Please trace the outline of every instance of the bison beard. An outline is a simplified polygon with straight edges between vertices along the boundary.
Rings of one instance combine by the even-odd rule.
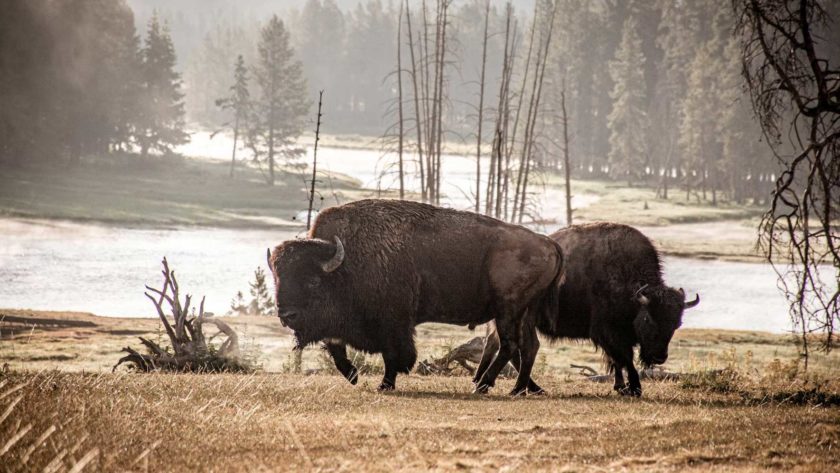
[[[614,390],[624,395],[640,396],[642,391],[638,373],[633,362],[633,347],[639,344],[641,361],[645,365],[665,363],[668,355],[668,346],[674,332],[681,324],[683,310],[699,304],[699,295],[694,301],[686,302],[683,290],[670,288],[663,283],[659,255],[650,240],[634,228],[624,225],[605,223],[570,226],[552,234],[551,238],[559,243],[566,259],[564,268],[566,277],[558,293],[557,311],[551,314],[540,312],[536,324],[538,331],[551,339],[588,339],[603,350],[611,371],[615,374]],[[495,349],[496,338],[492,333],[487,338],[487,344],[478,372],[488,364]],[[623,371],[627,372],[629,384],[625,384]]]
[[[359,374],[347,358],[345,346],[383,355],[385,371],[380,390],[394,389],[397,373],[409,373],[417,358],[414,340],[415,326],[426,321],[475,326],[496,319],[500,350],[477,381],[476,392],[485,392],[494,384],[500,370],[515,356],[521,368],[513,393],[526,393],[539,344],[536,334],[538,312],[557,313],[556,296],[562,276],[563,259],[559,244],[524,228],[479,215],[404,201],[364,200],[324,210],[315,221],[308,239],[286,242],[275,248],[268,261],[275,279],[277,310],[282,322],[294,330],[300,346],[323,340],[338,369],[353,384]],[[540,389],[531,382],[531,390]]]

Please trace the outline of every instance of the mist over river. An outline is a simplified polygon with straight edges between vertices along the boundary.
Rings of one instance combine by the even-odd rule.
[[[225,313],[233,296],[240,290],[246,294],[255,269],[261,265],[266,271],[265,249],[287,239],[294,238],[300,233],[290,230],[235,230],[211,228],[159,229],[122,228],[65,222],[1,219],[0,224],[0,307],[52,310],[84,311],[106,316],[155,317],[154,307],[143,295],[143,285],[160,286],[160,258],[165,255],[176,272],[183,292],[207,296],[206,309],[217,314]],[[665,276],[669,284],[684,288],[688,293],[700,292],[702,301],[698,307],[686,312],[684,327],[760,330],[784,333],[789,327],[786,302],[776,287],[776,276],[769,265],[674,258],[665,258]]]
[[[152,317],[156,314],[150,301],[143,295],[144,285],[159,286],[161,282],[160,261],[165,255],[175,270],[183,292],[206,297],[206,310],[222,315],[229,310],[231,300],[239,290],[248,298],[249,284],[257,267],[267,270],[264,250],[285,240],[302,236],[303,229],[252,230],[199,227],[164,229],[130,228],[50,220],[0,219],[0,307],[46,310],[84,311],[106,316]],[[784,332],[790,329],[787,304],[777,286],[776,276],[770,265],[678,258],[665,258],[665,278],[670,285],[684,288],[691,298],[697,291],[703,300],[698,307],[686,312],[684,327],[756,330]],[[319,151],[319,162],[323,169],[348,175],[360,181],[365,188],[377,188],[381,171],[389,164],[378,151],[328,148]],[[470,186],[474,185],[475,159],[467,156],[448,155],[443,161],[445,181],[443,205],[463,209],[471,208]],[[182,154],[209,159],[229,159],[230,137],[220,134],[211,140],[209,133],[195,133],[190,143],[179,150]],[[538,188],[541,214],[559,222],[535,227],[536,231],[549,232],[563,225],[563,196],[560,190]],[[573,201],[576,208],[585,207],[598,197],[581,194]],[[392,177],[386,177],[381,184],[383,188],[396,185]],[[420,183],[408,178],[407,189],[418,190]]]

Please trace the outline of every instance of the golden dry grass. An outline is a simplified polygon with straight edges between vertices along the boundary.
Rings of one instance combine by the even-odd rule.
[[[337,376],[257,375],[86,374],[51,372],[5,373],[0,380],[0,410],[10,413],[0,425],[2,471],[40,471],[52,463],[68,471],[84,458],[91,458],[85,470],[182,471],[365,471],[428,470],[683,471],[687,470],[752,471],[781,468],[805,471],[836,471],[840,464],[836,451],[840,444],[840,418],[837,408],[746,402],[740,396],[682,389],[677,383],[648,383],[644,399],[626,399],[610,393],[607,386],[577,380],[543,379],[550,396],[512,399],[502,394],[513,381],[503,381],[495,394],[482,398],[469,393],[469,378],[403,378],[397,393],[381,394],[375,391],[376,380],[368,378],[354,388]],[[15,443],[4,448],[21,432],[26,432]]]
[[[321,361],[319,350],[307,350],[303,368],[322,370],[311,376],[262,372],[254,375],[194,375],[109,373],[121,346],[135,343],[137,333],[154,334],[158,324],[152,319],[111,319],[82,314],[0,310],[7,317],[50,319],[52,324],[0,323],[0,362],[9,365],[0,375],[0,471],[196,471],[317,471],[463,470],[467,471],[534,470],[559,471],[757,471],[780,468],[804,471],[830,471],[840,469],[840,366],[838,353],[814,357],[809,374],[803,375],[790,337],[754,332],[680,330],[672,345],[668,369],[696,374],[679,382],[645,382],[643,399],[627,399],[612,393],[610,385],[585,381],[568,363],[599,367],[600,356],[586,343],[543,344],[535,376],[550,395],[515,400],[506,396],[514,381],[503,379],[489,397],[472,396],[469,377],[400,376],[396,393],[377,393],[378,376],[367,375],[354,388]],[[291,340],[272,318],[237,318],[231,321],[264,347],[263,366],[268,371],[283,370]],[[418,329],[420,359],[435,356],[445,347],[477,335],[457,326],[425,325]],[[725,370],[722,375],[706,375],[708,369]]]

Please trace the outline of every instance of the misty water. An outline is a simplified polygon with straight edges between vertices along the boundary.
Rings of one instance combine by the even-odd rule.
[[[197,297],[206,296],[206,309],[217,314],[225,313],[238,290],[247,295],[256,267],[266,268],[265,249],[285,240],[302,236],[301,229],[257,230],[207,228],[156,229],[115,227],[59,221],[0,219],[0,307],[93,312],[98,315],[137,317],[155,316],[154,307],[143,295],[144,285],[160,286],[160,258],[166,256],[176,271],[182,290]],[[699,306],[686,313],[684,327],[741,329],[783,332],[790,328],[786,302],[777,287],[775,273],[768,265],[673,258],[665,258],[665,275],[667,283],[691,293],[700,292],[702,301]],[[321,148],[318,159],[324,170],[350,175],[367,188],[377,188],[382,170],[390,163],[377,151]],[[451,155],[444,158],[444,205],[456,208],[471,208],[475,158]],[[207,133],[199,133],[180,151],[187,155],[213,159],[229,159],[229,138],[219,134],[211,140]],[[546,232],[562,225],[562,192],[537,188],[541,195],[540,213],[559,222],[535,230]],[[575,200],[574,207],[585,207],[597,197],[584,195]],[[383,188],[395,186],[392,176],[380,181]],[[406,188],[417,191],[420,183],[409,178]]]
[[[329,175],[334,173],[346,175],[356,179],[362,187],[370,189],[398,190],[397,154],[367,149],[351,149],[320,146],[317,157],[319,173],[319,189],[328,205],[334,205],[335,201],[331,200]],[[474,209],[476,160],[474,155],[444,154],[441,159],[442,193],[441,206],[464,210]],[[544,186],[539,175],[529,185],[530,192],[540,197],[529,199],[526,215],[531,215],[539,220],[548,219],[556,222],[546,226],[541,224],[534,228],[540,231],[549,232],[565,224],[565,194],[559,189]],[[189,143],[180,147],[178,151],[187,156],[216,160],[229,160],[231,155],[232,137],[222,133],[213,135],[207,132],[193,132]],[[405,154],[404,163],[406,171],[404,186],[407,192],[420,193],[421,184],[416,166],[416,155]],[[576,209],[587,206],[598,199],[594,194],[573,195],[572,207]],[[489,158],[482,157],[482,190],[486,187]],[[243,148],[238,150],[238,159],[248,159],[249,151]],[[313,147],[308,146],[305,162],[312,162]],[[301,181],[310,179],[311,168],[301,175]],[[377,146],[372,141],[369,146]]]
[[[255,269],[261,266],[266,269],[265,248],[300,235],[297,231],[284,230],[236,230],[201,228],[158,230],[111,227],[64,222],[3,219],[0,225],[0,307],[82,311],[111,316],[155,316],[153,306],[143,295],[143,285],[160,286],[160,258],[165,254],[176,273],[183,291],[207,297],[206,309],[219,314],[226,312],[235,293],[240,290],[246,293]],[[730,328],[782,332],[789,328],[785,301],[776,288],[776,277],[768,265],[671,258],[665,258],[665,276],[669,284],[683,287],[690,293],[699,292],[703,300],[698,307],[686,313],[684,327]]]

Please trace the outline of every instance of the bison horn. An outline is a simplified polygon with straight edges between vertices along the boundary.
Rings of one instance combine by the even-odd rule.
[[[271,262],[271,252],[269,248],[267,248],[267,254],[266,252],[267,259],[267,263],[269,267],[272,271],[273,273],[273,270]]]
[[[336,251],[333,257],[328,261],[322,264],[322,268],[324,272],[329,273],[337,269],[342,263],[345,257],[345,253],[343,245],[340,239],[336,235],[334,238],[336,247]]]
[[[685,308],[691,308],[696,306],[699,304],[700,300],[699,294],[696,294],[694,300],[685,303]]]

